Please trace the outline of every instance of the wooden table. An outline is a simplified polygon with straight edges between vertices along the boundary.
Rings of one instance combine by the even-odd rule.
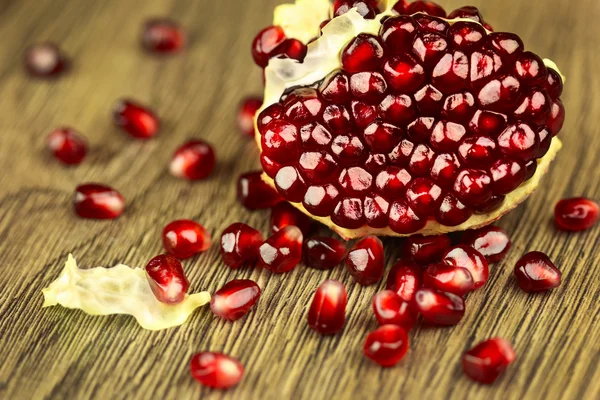
[[[558,233],[551,221],[553,205],[562,197],[580,195],[600,199],[600,123],[600,79],[597,70],[600,63],[600,3],[596,0],[565,1],[473,0],[496,29],[518,32],[530,49],[554,59],[569,78],[563,98],[569,115],[562,134],[564,149],[536,194],[499,223],[513,234],[514,248],[503,262],[493,266],[489,285],[469,296],[467,314],[458,326],[446,329],[417,329],[411,333],[410,353],[397,367],[383,370],[365,358],[361,349],[365,334],[376,326],[370,307],[371,296],[383,286],[363,288],[354,284],[343,267],[325,273],[301,267],[278,277],[260,269],[232,271],[221,263],[217,247],[184,263],[194,290],[215,290],[233,278],[254,278],[264,291],[257,309],[235,324],[216,319],[207,307],[193,315],[183,327],[157,332],[142,331],[131,317],[95,317],[58,307],[43,310],[41,289],[57,277],[70,251],[83,266],[110,266],[120,262],[139,267],[162,250],[159,234],[165,224],[176,218],[193,218],[204,224],[216,237],[229,224],[240,220],[267,232],[269,212],[248,212],[235,201],[236,176],[258,166],[254,143],[240,138],[234,121],[238,101],[245,95],[261,93],[260,71],[253,65],[248,51],[254,34],[269,23],[275,0],[214,1],[210,0],[104,0],[4,0],[0,5],[0,172],[0,399],[224,398],[237,399],[404,398],[600,399],[600,253],[600,226],[579,234]],[[459,364],[461,353],[483,339],[498,335],[513,341],[519,358],[494,386],[480,386],[465,378]],[[312,294],[320,282],[329,277],[346,281],[349,292],[349,319],[342,335],[323,338],[308,329],[305,318]],[[203,350],[223,351],[241,358],[247,369],[243,382],[231,392],[215,392],[203,388],[190,377],[188,363],[193,353]],[[85,181],[101,181],[119,188],[128,200],[128,211],[117,221],[97,222],[75,218],[71,205],[74,186]],[[171,177],[165,168],[175,147],[192,136],[211,140],[218,154],[218,169],[208,181],[192,184]],[[160,137],[145,143],[128,139],[111,124],[110,112],[114,100],[127,95],[151,104],[163,119]],[[563,286],[547,294],[527,295],[515,286],[511,270],[519,257],[528,250],[545,250],[563,271]],[[185,54],[164,58],[151,57],[139,49],[140,24],[149,16],[170,16],[186,27],[192,40]],[[23,72],[21,57],[26,46],[45,40],[57,41],[74,60],[72,73],[54,82],[32,81]],[[88,136],[92,147],[88,159],[78,168],[63,168],[45,152],[45,135],[58,125],[71,125]],[[389,266],[397,256],[398,240],[385,240]],[[462,4],[463,0],[446,0],[448,9]]]

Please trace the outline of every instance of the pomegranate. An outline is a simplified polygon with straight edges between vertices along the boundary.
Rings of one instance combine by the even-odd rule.
[[[402,327],[395,325],[388,324],[380,327],[374,331],[368,334],[364,344],[363,350],[366,356],[378,364],[383,367],[391,367],[397,364],[406,354],[408,350],[409,340],[407,333]]]
[[[237,197],[239,202],[245,207],[252,210],[257,209],[271,208],[283,200],[279,194],[262,180],[260,171],[254,171],[242,175],[238,178],[237,187]]]
[[[561,282],[561,273],[548,256],[541,252],[534,251],[524,255],[515,265],[514,274],[518,284],[521,289],[527,292],[531,292],[546,291],[558,287]]]
[[[59,128],[50,133],[46,141],[48,147],[58,161],[66,165],[77,165],[81,163],[87,154],[87,140],[72,128]]]
[[[180,259],[184,259],[189,258],[199,253],[206,251],[210,246],[212,241],[210,233],[200,224],[191,220],[175,220],[164,227],[162,234],[162,239],[163,245],[168,254]]]
[[[154,112],[145,106],[129,99],[119,99],[115,105],[113,113],[113,120],[116,125],[126,131],[132,138],[147,140],[157,135],[159,129],[160,121]]]
[[[377,320],[380,325],[392,324],[397,325],[403,328],[408,332],[413,328],[416,323],[418,318],[418,314],[411,304],[403,300],[393,290],[385,290],[378,293],[372,298],[373,309]]]
[[[391,290],[397,293],[402,300],[411,304],[413,303],[416,292],[421,288],[422,280],[422,269],[416,264],[409,260],[398,260],[392,267],[389,272],[386,285],[387,289]]]
[[[440,261],[442,256],[451,246],[450,238],[446,235],[434,236],[423,236],[417,235],[406,239],[404,243],[402,253],[404,258],[413,260],[420,265],[424,265]]]
[[[466,245],[458,245],[450,249],[443,255],[442,260],[443,263],[452,266],[465,268],[469,271],[474,281],[473,289],[477,289],[483,286],[487,282],[489,275],[488,263],[483,255],[471,247]]]
[[[153,293],[160,302],[168,304],[176,304],[183,301],[188,290],[189,284],[180,261],[176,258],[168,255],[159,255],[150,260],[145,268],[148,282]]]
[[[77,186],[73,202],[74,210],[80,217],[88,219],[113,219],[119,217],[123,212],[125,208],[125,201],[122,195],[114,189],[105,185],[94,183],[88,183]]]
[[[384,258],[384,249],[381,240],[374,236],[369,236],[362,239],[353,246],[346,257],[346,266],[355,281],[361,285],[366,286],[373,284],[379,281],[383,277],[385,259]]]
[[[203,385],[211,388],[226,389],[236,385],[241,381],[244,372],[244,368],[238,360],[223,353],[209,352],[201,352],[193,356],[190,363],[190,368],[192,376]]]
[[[600,217],[600,207],[597,202],[586,198],[571,198],[561,200],[556,204],[554,213],[556,225],[562,230],[569,231],[580,231],[588,229],[596,224]]]
[[[211,299],[210,304],[211,310],[215,315],[230,321],[234,321],[239,319],[246,315],[250,309],[254,306],[260,297],[261,291],[258,285],[253,280],[234,280],[229,282],[216,292]]]
[[[320,269],[330,269],[341,263],[346,256],[347,248],[346,244],[334,238],[324,237],[314,237],[304,242],[304,257],[306,265],[309,267]]]
[[[462,242],[467,245],[472,247],[485,257],[488,263],[499,262],[506,256],[511,247],[511,241],[507,232],[501,228],[493,226],[487,226],[477,230],[467,231],[462,238]]]
[[[427,267],[423,276],[423,285],[428,288],[432,288],[442,292],[452,293],[460,296],[464,296],[474,288],[474,281],[470,272],[465,268],[442,264],[432,264]]]
[[[257,112],[260,108],[262,104],[262,99],[257,97],[250,97],[243,99],[240,105],[237,118],[238,127],[241,133],[246,136],[253,138],[254,136],[254,119]]]
[[[462,364],[463,370],[468,377],[475,381],[486,384],[493,384],[496,380],[516,358],[515,352],[511,344],[503,338],[492,338],[480,343],[476,346],[464,354],[462,358]]]
[[[184,32],[176,22],[168,19],[159,18],[149,20],[143,25],[142,36],[142,45],[147,51],[165,54],[178,52],[185,46],[186,40],[186,36]]]
[[[464,301],[461,297],[451,293],[441,292],[428,288],[424,288],[417,291],[415,298],[415,304],[417,309],[425,321],[437,325],[455,325],[461,320],[464,315],[465,309]]]
[[[274,273],[283,273],[292,270],[301,261],[302,255],[302,251],[303,235],[299,228],[295,226],[287,226],[275,233],[270,237],[259,247],[258,254],[258,259],[262,267]]]
[[[271,211],[271,231],[274,233],[286,226],[291,226],[289,225],[297,226],[305,236],[310,232],[311,226],[311,220],[304,214],[285,202],[281,202],[273,207]]]
[[[226,265],[233,269],[237,269],[245,263],[252,262],[256,260],[258,256],[258,250],[260,246],[264,241],[260,232],[245,224],[241,223],[234,223],[225,229],[221,236],[220,246],[220,250],[223,261]]]
[[[42,78],[53,78],[57,77],[66,71],[69,66],[69,61],[66,56],[56,44],[50,43],[41,43],[30,47],[26,51],[24,58],[25,67],[28,73],[32,76]]]
[[[330,335],[335,334],[342,330],[345,323],[345,314],[347,302],[347,295],[345,287],[341,282],[334,280],[327,280],[318,287],[313,298],[308,315],[308,323],[311,328],[322,335]]]
[[[214,151],[211,145],[202,140],[197,139],[188,141],[177,149],[173,156],[169,166],[170,171],[172,175],[181,178],[187,179],[192,181],[205,179],[211,174],[214,169],[216,161]]]

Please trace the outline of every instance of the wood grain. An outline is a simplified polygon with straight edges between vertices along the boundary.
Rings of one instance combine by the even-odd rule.
[[[561,197],[579,195],[600,199],[599,151],[600,79],[596,69],[600,62],[600,3],[596,0],[496,1],[473,0],[495,28],[519,33],[532,51],[553,58],[569,78],[564,97],[568,118],[562,134],[565,147],[537,193],[499,223],[511,232],[515,244],[507,259],[492,268],[490,283],[469,297],[467,314],[459,326],[447,329],[417,328],[411,335],[411,351],[398,367],[384,370],[365,359],[361,350],[365,334],[376,326],[370,310],[370,298],[381,287],[357,287],[342,267],[326,273],[300,267],[280,277],[258,269],[229,270],[221,264],[217,246],[185,263],[193,289],[215,290],[232,278],[253,278],[264,289],[258,308],[241,321],[228,323],[215,319],[207,307],[197,313],[182,327],[160,332],[143,331],[127,316],[93,317],[58,307],[42,310],[41,289],[58,275],[69,251],[85,266],[113,265],[119,262],[139,266],[161,250],[159,237],[162,227],[175,218],[195,218],[217,236],[230,223],[242,220],[267,232],[268,212],[247,212],[235,202],[235,181],[239,173],[258,167],[256,152],[251,142],[240,140],[235,125],[235,106],[244,95],[261,92],[261,73],[250,63],[249,46],[255,31],[268,24],[276,0],[161,0],[149,1],[3,0],[0,4],[0,172],[0,347],[0,399],[156,398],[299,399],[363,398],[600,399],[600,227],[576,235],[557,232],[551,222],[553,204]],[[465,379],[459,365],[461,353],[479,341],[498,335],[513,341],[519,359],[494,386],[480,386]],[[344,280],[349,290],[349,319],[342,335],[325,338],[315,335],[305,324],[306,309],[317,284],[329,277]],[[188,376],[188,362],[194,351],[209,350],[229,352],[242,360],[248,370],[242,383],[229,392],[213,392],[202,388]],[[82,181],[104,181],[121,190],[129,202],[126,214],[117,221],[98,222],[76,219],[70,205],[73,188]],[[194,136],[214,142],[219,160],[217,172],[206,182],[191,184],[172,178],[164,168],[177,144]],[[165,121],[160,137],[146,144],[130,140],[112,126],[109,116],[114,100],[127,95],[151,104]],[[191,43],[184,55],[157,59],[141,52],[137,41],[141,24],[148,16],[172,16],[190,31]],[[563,271],[564,285],[548,294],[526,295],[512,281],[512,266],[528,250],[545,250]],[[24,75],[20,59],[26,46],[44,40],[57,41],[74,60],[73,73],[55,82],[33,81]],[[44,136],[57,125],[71,125],[89,137],[92,150],[87,162],[69,170],[56,164],[44,151]],[[400,241],[385,240],[390,265],[396,256]],[[460,0],[446,0],[447,8],[462,5]]]

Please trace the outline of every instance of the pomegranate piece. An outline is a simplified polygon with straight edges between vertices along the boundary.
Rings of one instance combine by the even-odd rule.
[[[216,161],[214,151],[211,145],[201,140],[190,140],[177,149],[172,158],[169,168],[172,175],[176,177],[193,181],[205,179],[211,174],[214,169]]]
[[[270,237],[259,247],[258,256],[259,261],[262,267],[274,273],[283,273],[291,270],[301,261],[302,255],[302,251],[303,235],[299,228],[295,226],[286,226],[275,233]]]
[[[125,208],[125,201],[122,195],[114,189],[105,185],[93,183],[88,183],[77,186],[73,202],[75,212],[82,218],[91,219],[113,219],[119,217],[123,212]]]
[[[179,51],[185,46],[186,40],[186,35],[179,25],[174,21],[162,18],[152,19],[144,24],[142,32],[142,46],[149,52],[166,54],[169,53],[175,53]]]
[[[255,134],[254,123],[254,118],[257,112],[262,105],[262,99],[257,97],[249,97],[242,100],[240,105],[238,113],[237,120],[238,127],[241,133],[248,137],[253,138]]]
[[[346,258],[346,266],[355,281],[361,285],[366,286],[376,283],[381,279],[384,271],[384,249],[381,240],[374,236],[367,236],[356,243],[351,249]]]
[[[345,243],[334,238],[324,237],[314,237],[304,242],[304,255],[306,266],[319,269],[330,269],[341,263],[344,259],[347,251],[347,247]]]
[[[341,60],[343,69],[351,74],[376,70],[384,63],[384,50],[380,39],[376,36],[363,33],[352,39],[345,49],[342,50]]]
[[[258,256],[258,250],[260,246],[264,241],[260,232],[245,224],[241,223],[234,223],[225,229],[221,236],[220,245],[220,251],[224,263],[232,269],[236,269],[245,263],[254,261]]]
[[[206,251],[211,246],[211,235],[203,226],[196,222],[191,220],[175,220],[164,227],[162,234],[162,239],[163,245],[168,254],[180,259],[190,258],[196,254]]]
[[[245,207],[252,210],[259,209],[271,208],[283,200],[281,196],[261,179],[262,171],[253,171],[242,175],[238,178],[237,187],[237,197],[239,202]]]
[[[488,226],[475,230],[466,232],[462,238],[462,242],[467,245],[472,247],[485,257],[488,263],[500,262],[507,254],[511,247],[511,241],[507,232],[501,228],[493,226]]]
[[[241,381],[244,371],[243,365],[236,359],[222,353],[210,352],[201,352],[193,356],[190,363],[190,368],[192,376],[203,385],[211,388],[226,389],[236,385]]]
[[[274,233],[287,226],[295,226],[299,228],[305,237],[310,232],[311,226],[311,220],[304,214],[288,203],[283,202],[274,206],[271,211],[271,217],[270,222],[271,228],[271,232]]]
[[[515,266],[514,272],[518,285],[523,291],[532,292],[546,291],[560,286],[562,274],[550,259],[543,252],[533,251],[522,256]]]
[[[441,292],[445,292],[455,294],[459,296],[464,296],[474,288],[474,281],[470,272],[465,268],[442,264],[431,264],[426,269],[423,275],[423,283],[424,287],[435,289]]]
[[[404,302],[413,303],[416,292],[421,288],[422,276],[422,270],[417,264],[409,260],[398,260],[392,267],[389,272],[386,284],[386,288],[395,292]]]
[[[443,263],[452,266],[466,268],[471,274],[474,281],[474,285],[473,289],[477,289],[483,286],[487,282],[489,275],[488,263],[484,256],[472,247],[465,245],[458,245],[450,249],[443,255],[442,260]]]
[[[346,290],[343,284],[336,280],[326,280],[318,287],[313,298],[308,314],[308,323],[311,328],[322,335],[332,335],[341,331],[345,323],[345,314],[347,302],[347,295]]]
[[[374,313],[379,324],[382,325],[390,324],[397,325],[403,328],[408,332],[413,328],[416,323],[418,318],[418,314],[408,302],[402,300],[394,291],[389,290],[385,290],[378,293],[374,296],[372,301]]]
[[[555,221],[559,229],[567,231],[580,231],[588,229],[595,225],[598,221],[600,217],[600,207],[598,203],[590,199],[584,198],[570,198],[561,200],[556,204],[554,212]]]
[[[258,285],[253,280],[232,280],[223,286],[222,288],[215,292],[210,302],[210,306],[213,313],[217,316],[230,321],[234,321],[239,319],[246,315],[250,309],[254,306],[260,297],[261,291]]]
[[[465,304],[463,298],[457,295],[451,293],[441,292],[428,288],[424,288],[417,291],[415,298],[415,304],[417,309],[422,316],[424,320],[432,324],[439,325],[456,325],[463,318],[465,311]]]
[[[271,26],[262,30],[255,38],[252,45],[252,55],[256,64],[263,68],[267,66],[272,53],[280,45],[286,40],[285,34],[282,28],[278,26]]]
[[[408,336],[404,328],[396,325],[387,324],[380,327],[374,331],[368,334],[363,347],[364,354],[369,358],[378,364],[383,367],[392,367],[402,360],[408,350],[409,342]]]
[[[73,129],[69,128],[59,128],[50,133],[46,141],[48,147],[58,161],[66,165],[77,165],[81,163],[87,154],[87,143],[86,139]]]
[[[146,272],[146,276],[151,289],[158,301],[167,304],[176,304],[182,302],[184,299],[189,287],[189,283],[186,277],[181,263],[177,258],[167,255],[159,255],[150,260],[145,268]]]
[[[28,73],[32,76],[40,78],[54,78],[65,72],[69,66],[69,61],[58,46],[52,43],[41,43],[30,47],[26,51],[24,58],[25,67]]]
[[[115,105],[113,113],[113,120],[115,125],[123,129],[133,138],[147,140],[157,135],[160,125],[160,121],[154,112],[148,108],[132,100],[126,99],[119,99]]]
[[[462,366],[463,370],[468,377],[475,381],[486,384],[493,384],[496,380],[516,358],[515,352],[511,344],[503,338],[492,338],[480,343],[476,346],[464,354],[462,358]]]
[[[402,254],[405,259],[411,259],[420,265],[424,265],[440,261],[442,256],[451,246],[451,240],[447,235],[433,236],[427,236],[415,235],[405,239],[402,250]]]

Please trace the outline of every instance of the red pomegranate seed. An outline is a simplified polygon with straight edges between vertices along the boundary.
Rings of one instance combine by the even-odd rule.
[[[334,185],[329,184],[323,185],[310,186],[307,190],[302,203],[306,210],[312,214],[318,216],[326,216],[332,213],[338,202],[339,192],[337,188]]]
[[[253,138],[255,134],[254,123],[254,118],[257,112],[262,105],[262,99],[257,97],[250,97],[245,99],[241,102],[238,114],[237,121],[240,132],[249,137]]]
[[[381,240],[374,236],[367,236],[356,243],[349,252],[346,259],[346,265],[350,273],[353,277],[355,281],[361,285],[366,286],[376,283],[381,279],[384,271],[384,249]]]
[[[425,81],[425,71],[422,65],[410,55],[406,54],[392,57],[384,64],[383,71],[384,76],[389,85],[392,89],[405,91],[408,92],[413,92],[420,88]]]
[[[595,225],[598,221],[600,217],[600,207],[598,203],[590,199],[584,198],[571,198],[561,200],[556,204],[554,214],[556,223],[559,229],[567,231],[580,231],[588,229]]]
[[[397,364],[405,355],[408,350],[409,340],[407,333],[402,327],[395,325],[388,324],[380,327],[374,331],[368,334],[364,344],[363,350],[366,356],[378,364],[383,367],[391,367]]]
[[[390,324],[397,325],[403,328],[408,332],[413,328],[417,321],[418,317],[418,313],[412,308],[411,304],[403,300],[392,290],[385,290],[378,293],[374,296],[372,301],[374,313],[379,324],[382,325]]]
[[[119,217],[123,212],[125,208],[125,201],[122,195],[114,189],[108,186],[100,184],[91,183],[87,184],[79,185],[76,189],[73,203],[75,211],[80,217],[88,219],[113,219]]]
[[[65,165],[77,165],[82,162],[86,155],[87,151],[87,143],[86,139],[73,129],[69,128],[59,128],[50,133],[46,140],[48,147],[53,154],[55,158]]]
[[[302,202],[307,190],[307,186],[304,179],[298,170],[298,169],[292,166],[286,166],[279,170],[275,177],[275,185],[279,193],[288,201],[297,203]]]
[[[477,289],[483,286],[487,282],[489,275],[488,263],[483,255],[473,248],[466,245],[458,245],[450,249],[443,255],[442,260],[443,263],[452,266],[466,268],[471,274],[474,280],[474,285],[473,289]]]
[[[376,14],[375,10],[377,6],[377,2],[372,0],[336,0],[334,3],[334,17],[337,17],[347,13],[349,11],[355,7],[357,11],[364,19],[374,19]]]
[[[324,79],[319,88],[323,98],[333,104],[340,104],[347,103],[350,99],[349,77],[342,71],[334,71]]]
[[[420,265],[424,265],[440,261],[442,256],[451,246],[451,240],[447,235],[433,236],[414,235],[406,239],[403,245],[402,255],[406,259],[411,259]]]
[[[211,235],[203,226],[192,220],[177,220],[167,224],[163,230],[162,237],[163,245],[168,254],[180,259],[190,258],[196,254],[206,251],[211,246]]]
[[[142,44],[145,49],[151,52],[160,53],[175,53],[182,49],[185,45],[186,39],[186,35],[179,25],[174,21],[162,18],[160,19],[153,19],[146,22],[143,27],[142,36]]]
[[[493,196],[492,187],[492,180],[489,174],[482,170],[469,168],[461,171],[457,177],[453,187],[454,193],[459,200],[468,205],[474,206],[486,203]]]
[[[410,50],[417,30],[417,26],[413,18],[406,16],[399,16],[386,19],[383,24],[380,30],[380,35],[390,52],[394,54],[399,54],[404,53]]]
[[[332,335],[341,331],[345,323],[345,314],[347,302],[347,295],[346,290],[343,284],[336,280],[327,280],[318,287],[313,298],[308,314],[308,323],[311,328],[322,335]]]
[[[237,197],[239,202],[245,207],[252,210],[259,209],[271,208],[283,200],[279,193],[264,182],[261,177],[262,171],[254,171],[242,175],[238,178],[237,187]]]
[[[113,120],[116,125],[124,130],[131,136],[137,139],[149,139],[153,137],[158,133],[160,122],[158,118],[153,111],[142,105],[137,103],[132,100],[122,99],[117,102],[113,112]]]
[[[398,0],[394,6],[393,5],[393,10],[397,12],[399,14],[406,14],[406,11],[409,5],[408,0]]]
[[[476,230],[468,231],[463,235],[462,242],[465,244],[472,247],[485,257],[488,263],[499,262],[506,256],[511,247],[511,241],[507,232],[499,227],[492,226],[488,226]]]
[[[501,338],[492,338],[480,343],[476,346],[464,354],[462,358],[462,364],[463,370],[468,377],[475,381],[486,384],[492,384],[506,369],[515,359],[516,355],[512,346],[509,342]]]
[[[543,86],[546,90],[551,99],[555,100],[560,97],[563,91],[563,83],[562,78],[558,72],[553,69],[548,68],[548,76],[546,81]]]
[[[250,309],[254,306],[260,297],[261,291],[258,285],[253,280],[232,280],[223,286],[222,288],[215,292],[210,302],[210,306],[213,313],[217,316],[230,321],[234,321],[239,319],[246,315]]]
[[[550,117],[546,123],[551,132],[555,136],[560,132],[564,124],[565,116],[565,110],[564,106],[561,101],[558,99],[552,104]]]
[[[455,325],[463,318],[465,311],[465,307],[464,300],[459,296],[451,293],[439,292],[433,289],[424,288],[417,291],[415,298],[415,304],[417,309],[427,322],[438,325]]]
[[[208,352],[202,352],[193,356],[190,363],[191,374],[195,379],[203,385],[211,388],[226,389],[236,385],[241,381],[244,372],[244,368],[238,360],[222,353]]]
[[[422,270],[417,264],[409,260],[398,260],[392,267],[389,272],[386,284],[386,288],[395,292],[402,300],[411,304],[413,303],[416,292],[421,288]]]
[[[444,9],[439,5],[431,1],[421,0],[417,0],[407,6],[406,10],[406,14],[412,14],[416,13],[421,12],[428,14],[432,16],[438,16],[436,17],[446,18],[446,13]]]
[[[176,304],[183,301],[188,290],[189,284],[180,261],[176,258],[168,255],[159,255],[150,260],[145,268],[148,281],[151,289],[158,301],[168,304]]]
[[[423,284],[425,287],[435,289],[439,291],[455,294],[459,296],[464,296],[474,288],[474,281],[470,272],[465,268],[442,264],[432,264],[428,266],[423,275]]]
[[[260,246],[264,241],[260,232],[245,224],[241,223],[234,223],[225,229],[221,236],[220,245],[220,251],[224,263],[231,268],[236,269],[245,263],[253,261],[258,257],[258,250]]]
[[[29,74],[32,76],[44,78],[53,78],[58,76],[65,72],[68,67],[69,62],[67,58],[62,52],[58,46],[52,43],[40,43],[42,44],[37,44],[27,49],[24,58],[25,66]]]
[[[302,251],[303,235],[299,228],[295,226],[288,226],[281,229],[266,240],[259,248],[259,261],[262,267],[274,273],[283,273],[291,270],[301,261],[302,255]]]
[[[489,170],[492,180],[491,186],[493,193],[502,195],[510,193],[521,185],[525,180],[527,176],[527,169],[524,162],[508,158],[501,158],[493,163]]]
[[[449,193],[442,199],[439,209],[436,214],[436,219],[441,223],[448,226],[456,226],[461,224],[468,220],[473,215],[473,210],[461,202],[453,194]]]
[[[302,231],[303,235],[307,235],[310,231],[311,227],[311,221],[309,217],[288,203],[283,202],[274,206],[271,211],[271,232],[274,233],[285,227],[290,225],[298,227]]]
[[[395,232],[403,234],[408,234],[416,232],[423,228],[427,221],[421,218],[409,207],[405,201],[395,201],[391,206],[389,216],[389,227]]]
[[[256,64],[263,68],[267,66],[271,55],[276,48],[285,41],[286,37],[282,28],[278,26],[271,26],[262,30],[255,38],[252,45],[252,54]]]
[[[324,237],[314,237],[304,242],[304,254],[306,265],[309,267],[320,269],[330,269],[339,264],[344,260],[347,250],[346,244],[343,242],[334,238]]]
[[[216,161],[214,151],[211,145],[202,140],[190,140],[177,149],[172,158],[169,168],[172,175],[176,177],[194,181],[204,179],[208,177],[214,169]]]
[[[277,57],[294,59],[302,62],[306,56],[308,50],[306,45],[300,41],[296,39],[287,39],[282,43],[270,54],[270,58]]]
[[[546,291],[560,286],[562,274],[550,259],[543,252],[533,251],[522,256],[515,266],[514,273],[518,284],[521,289],[527,292],[531,292]]]
[[[477,8],[473,6],[464,6],[454,10],[448,15],[448,19],[462,18],[471,19],[479,23],[483,23],[483,18],[481,14]]]
[[[342,51],[341,60],[343,69],[349,73],[356,73],[376,70],[384,63],[384,50],[380,39],[376,36],[362,33],[350,41],[350,42]]]

